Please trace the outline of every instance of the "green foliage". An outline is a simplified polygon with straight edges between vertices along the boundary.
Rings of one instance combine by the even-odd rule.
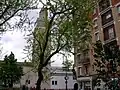
[[[90,16],[92,13],[94,4],[95,6],[95,0],[55,0],[48,0],[47,2],[42,9],[40,18],[43,17],[43,20],[38,21],[39,21],[38,24],[41,22],[42,23],[45,22],[42,26],[37,25],[34,32],[32,32],[32,39],[31,36],[28,40],[28,45],[26,49],[27,49],[29,54],[30,52],[33,57],[34,59],[34,60],[38,65],[39,69],[41,67],[45,67],[49,62],[51,57],[63,50],[70,52],[72,52],[72,50],[75,46],[80,48],[81,51],[87,50],[91,41],[91,25],[92,21]],[[31,46],[33,49],[32,51],[30,48]],[[49,14],[46,13],[50,12],[49,13]],[[29,57],[30,55],[30,54],[28,55]],[[39,62],[40,64],[40,65],[38,64]],[[48,18],[49,16],[49,20]],[[40,21],[44,21],[42,22]],[[44,27],[46,28],[43,28]]]
[[[67,71],[71,71],[69,70],[71,69],[73,65],[73,61],[71,60],[65,59],[67,60],[63,61],[62,65],[63,63],[63,70]]]
[[[15,59],[15,57],[13,53],[11,52],[12,53],[8,56],[6,55],[3,62],[0,63],[2,63],[0,67],[0,79],[4,84],[4,85],[8,87],[12,87],[13,85],[13,83],[17,83],[20,79],[23,74],[23,72],[22,67],[17,64],[17,59]]]
[[[72,50],[75,46],[80,48],[81,51],[83,51],[89,48],[89,45],[91,41],[91,28],[92,18],[90,17],[93,11],[93,10],[95,3],[96,0],[48,0],[44,5],[41,12],[40,13],[40,19],[43,18],[40,22],[38,18],[38,22],[39,21],[37,26],[34,32],[32,32],[32,38],[28,39],[28,47],[32,47],[33,49],[33,51],[29,51],[30,50],[31,50],[30,48],[26,48],[28,51],[29,54],[30,52],[32,56],[33,56],[32,61],[35,61],[37,66],[38,73],[37,90],[39,90],[41,82],[43,79],[42,71],[44,67],[45,67],[50,63],[51,59],[55,54],[60,53],[64,51],[68,52],[72,52]],[[45,22],[43,26],[42,26],[38,24],[42,23]],[[69,69],[69,62],[67,62],[68,66],[67,66]],[[38,32],[36,31],[37,29],[38,31]],[[49,15],[48,13],[49,11]],[[30,54],[29,55],[30,57]],[[35,57],[37,58],[34,58]]]
[[[117,89],[117,88],[115,89],[114,86],[115,86],[114,84],[114,80],[111,80],[117,78],[119,75],[119,71],[118,67],[119,69],[120,57],[120,53],[119,46],[116,45],[116,43],[109,45],[110,44],[106,45],[103,45],[101,41],[97,41],[94,46],[94,52],[95,52],[94,56],[95,60],[94,65],[96,67],[94,67],[97,73],[96,82],[95,80],[96,84],[96,85],[100,85],[100,82],[101,80],[105,82],[106,83],[106,87],[107,85],[109,89],[110,88],[114,90],[118,90]]]
[[[91,27],[92,21],[91,23],[92,19],[91,21],[92,18],[90,17],[92,13],[93,9],[95,5],[95,1],[97,0],[66,0],[67,5],[72,8],[67,20],[63,20],[65,21],[61,23],[63,24],[59,24],[61,25],[60,28],[64,30],[61,31],[65,31],[67,32],[63,35],[67,38],[68,42],[67,47],[65,47],[66,50],[70,52],[71,52],[71,48],[75,47],[74,46],[78,47],[81,51],[81,52],[89,49],[89,45],[91,42]]]

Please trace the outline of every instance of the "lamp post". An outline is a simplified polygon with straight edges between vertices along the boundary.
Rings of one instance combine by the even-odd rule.
[[[67,85],[69,77],[68,78],[67,70],[66,73],[65,78],[64,76],[66,86],[66,90],[68,89]]]
[[[116,63],[116,59],[115,54],[117,54],[115,51],[115,47],[111,47],[113,48],[110,48],[112,55],[112,62],[111,60],[112,68],[113,80],[112,79],[113,83],[113,90],[116,90],[116,82],[115,75],[117,70]]]

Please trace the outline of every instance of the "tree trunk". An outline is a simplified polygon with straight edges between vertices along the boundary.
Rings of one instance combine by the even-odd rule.
[[[9,83],[9,90],[13,90],[13,80],[11,79]]]
[[[36,90],[41,90],[41,83],[43,79],[42,69],[41,71],[40,69],[38,72],[38,78],[36,86]]]
[[[7,87],[6,79],[5,78],[4,83],[5,87]]]

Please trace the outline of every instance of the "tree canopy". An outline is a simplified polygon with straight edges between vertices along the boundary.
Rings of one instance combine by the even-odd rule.
[[[33,32],[28,36],[30,36],[27,41],[28,41],[28,46],[26,46],[26,48],[28,52],[28,56],[33,56],[32,61],[35,61],[37,66],[38,73],[37,90],[41,89],[40,88],[41,81],[43,80],[43,76],[42,72],[43,68],[47,66],[51,61],[51,59],[54,55],[58,53],[62,53],[61,51],[73,52],[72,51],[72,50],[76,45],[76,47],[80,47],[81,51],[83,49],[87,49],[91,40],[91,24],[92,20],[91,15],[93,11],[93,9],[96,3],[95,2],[96,0],[55,0],[48,0],[47,2],[43,4],[43,7],[40,13],[40,19],[38,19],[38,24],[35,26],[37,26]],[[42,27],[41,25],[42,22]],[[30,49],[33,48],[32,50]]]
[[[101,41],[97,41],[95,44],[94,49],[95,53],[94,57],[95,57],[94,67],[96,72],[97,72],[97,76],[95,82],[96,80],[96,85],[100,85],[102,79],[103,82],[105,82],[105,86],[106,86],[111,90],[118,90],[119,86],[118,88],[119,82],[120,82],[118,78],[120,74],[119,69],[118,69],[120,66],[120,53],[119,46],[117,44],[107,45],[103,45]]]
[[[20,79],[23,74],[23,70],[21,66],[17,63],[17,59],[15,59],[15,57],[13,53],[11,52],[12,53],[8,56],[6,55],[4,59],[5,60],[0,62],[1,63],[0,68],[0,79],[4,84],[6,87],[13,87],[13,84],[19,82]]]

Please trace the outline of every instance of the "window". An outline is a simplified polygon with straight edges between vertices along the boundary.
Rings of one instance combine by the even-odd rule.
[[[94,20],[94,27],[97,27],[98,25],[97,20],[98,19]]]
[[[113,39],[114,37],[114,30],[115,29],[112,28],[108,29],[109,37],[109,39]]]
[[[101,15],[102,23],[102,25],[104,25],[112,21],[113,21],[112,10],[110,10],[105,13]]]
[[[79,62],[80,58],[80,54],[77,55],[77,59]]]
[[[81,62],[81,55],[79,53],[77,56],[77,62],[76,63],[80,64]]]
[[[119,15],[120,13],[120,4],[118,7],[117,5],[117,11]]]
[[[100,90],[100,88],[97,88],[97,90]]]
[[[106,15],[106,19],[109,19],[111,16],[111,14],[107,14],[109,15]]]
[[[92,65],[92,68],[94,72],[95,67],[94,69],[94,65]]]
[[[55,81],[55,85],[57,85],[57,81]]]
[[[30,84],[30,80],[28,80],[28,84]]]
[[[54,81],[52,81],[52,85],[54,85]]]
[[[110,40],[115,38],[115,32],[114,25],[112,25],[103,29],[104,35],[104,40],[107,41],[105,40]]]
[[[57,81],[52,81],[52,85],[57,85]]]
[[[99,39],[99,33],[95,33],[95,40],[98,41]]]
[[[78,75],[81,76],[82,74],[82,72],[81,67],[78,67]]]
[[[96,7],[93,12],[93,15],[96,14]]]
[[[86,64],[85,69],[86,74],[88,74],[88,66]]]
[[[26,80],[26,83],[28,83],[28,80]]]

